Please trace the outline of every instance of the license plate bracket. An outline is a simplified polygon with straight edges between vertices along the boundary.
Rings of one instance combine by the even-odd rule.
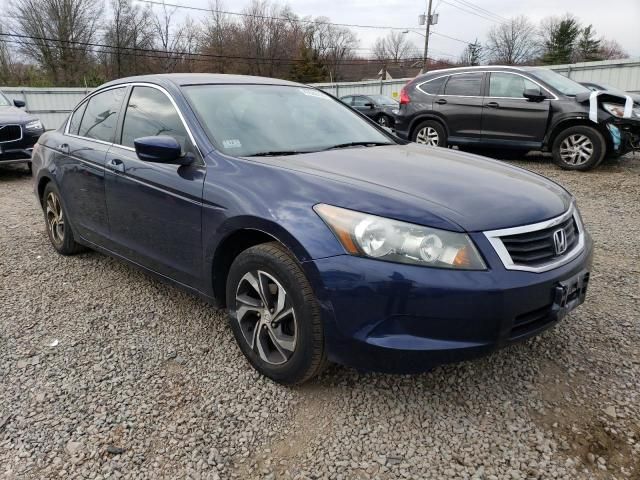
[[[585,299],[590,275],[589,271],[583,270],[580,273],[558,283],[554,290],[554,301],[552,309],[556,314],[558,319],[562,319],[570,312],[583,303]]]

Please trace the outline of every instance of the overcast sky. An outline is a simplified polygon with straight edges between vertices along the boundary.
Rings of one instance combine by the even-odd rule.
[[[504,17],[525,15],[535,22],[551,15],[563,15],[568,12],[572,13],[586,25],[593,24],[598,34],[618,41],[632,57],[640,57],[640,0],[464,0]],[[289,0],[288,3],[299,16],[328,16],[333,22],[342,23],[392,26],[402,27],[418,27],[418,15],[426,10],[426,0],[417,1],[409,0]],[[495,23],[452,6],[453,0],[433,0],[436,12],[440,14],[438,25],[434,26],[434,31],[464,40],[473,41],[476,37],[484,42],[487,32]],[[431,37],[430,56],[451,55],[456,58],[466,45],[437,35]],[[378,36],[385,35],[389,31],[360,28],[354,28],[360,41],[361,54],[367,54]],[[240,11],[250,0],[225,0],[225,10]],[[208,0],[166,0],[172,3],[187,4],[206,8],[209,4]],[[421,53],[425,38],[413,32],[410,37]],[[197,19],[202,13],[193,11],[189,14]]]

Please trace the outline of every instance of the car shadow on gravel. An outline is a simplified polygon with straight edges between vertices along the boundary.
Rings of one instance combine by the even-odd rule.
[[[15,180],[21,180],[27,177],[31,177],[31,173],[26,164],[11,164],[9,165],[0,165],[0,182]]]

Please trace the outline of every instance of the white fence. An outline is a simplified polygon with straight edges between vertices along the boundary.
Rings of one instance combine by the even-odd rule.
[[[43,122],[48,129],[54,129],[61,125],[75,105],[91,91],[91,89],[77,88],[44,88],[0,87],[4,94],[12,100],[19,99],[26,102],[26,110],[40,117]],[[592,81],[598,83],[604,83],[631,92],[640,92],[640,59],[626,59],[552,66],[550,68],[577,81]],[[337,97],[353,94],[383,94],[394,98],[398,98],[400,90],[409,79],[395,79],[393,80],[379,80],[355,82],[327,83],[313,84],[317,87]]]

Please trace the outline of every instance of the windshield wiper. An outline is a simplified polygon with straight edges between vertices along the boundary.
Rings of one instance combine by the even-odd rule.
[[[281,151],[269,151],[259,152],[249,155],[244,155],[247,157],[259,157],[278,156],[295,155],[305,153],[309,153],[309,152],[290,150],[283,150]]]
[[[361,142],[351,142],[340,144],[334,145],[329,147],[322,150],[330,150],[335,149],[346,148],[356,146],[361,146],[370,147],[377,146],[394,145],[390,142],[363,141]]]

